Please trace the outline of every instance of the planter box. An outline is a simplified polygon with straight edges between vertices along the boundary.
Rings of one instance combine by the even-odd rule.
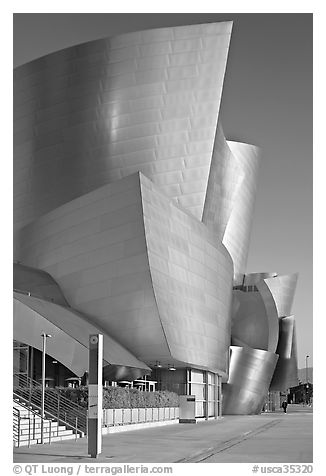
[[[141,423],[146,421],[145,417],[145,413],[146,409],[144,408],[140,408],[139,411],[139,422]]]
[[[153,420],[153,409],[151,408],[146,408],[145,411],[145,421],[148,422],[152,422]]]
[[[114,419],[113,423],[114,425],[118,425],[123,423],[123,409],[114,409]]]
[[[103,410],[103,415],[102,426],[109,426],[113,425],[113,419],[114,409],[107,409]]]
[[[123,409],[123,424],[130,424],[132,420],[131,419],[131,409]]]
[[[153,408],[153,421],[158,421],[159,419],[159,409],[157,408]]]
[[[134,408],[130,411],[132,412],[132,417],[131,419],[132,423],[138,423],[139,421],[139,413],[138,408]]]
[[[178,418],[179,413],[179,409],[176,407],[168,407],[164,408],[149,408],[117,409],[103,409],[103,415],[102,426],[108,427],[111,426],[118,426],[141,423],[146,423],[172,420]]]
[[[159,408],[158,410],[159,416],[158,420],[161,421],[165,420],[164,419],[164,408]]]

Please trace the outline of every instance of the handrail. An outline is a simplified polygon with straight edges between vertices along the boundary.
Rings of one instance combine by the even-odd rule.
[[[86,433],[87,413],[77,412],[68,407],[64,406],[60,406],[60,402],[58,398],[57,402],[57,406],[47,404],[49,403],[45,398],[45,413],[50,415],[57,420],[60,420],[71,426],[75,429],[74,423],[77,419],[80,429],[82,433]],[[28,394],[20,392],[13,392],[15,398],[19,400],[24,401],[27,406],[33,407],[40,411],[41,411],[40,394],[36,396],[32,394],[30,399]]]
[[[50,397],[55,398],[55,396],[59,396],[62,403],[66,403],[69,407],[73,408],[77,411],[84,413],[84,408],[76,403],[70,400],[64,396],[55,388],[46,388],[45,391],[47,392],[47,396]],[[15,385],[14,388],[20,388],[18,389],[29,388],[40,389],[41,391],[42,386],[39,382],[23,375],[19,375],[20,383],[24,384],[22,385]]]
[[[69,427],[77,432],[82,436],[85,434],[82,430],[78,429],[78,427],[71,424],[63,419],[59,417],[59,418],[50,412],[46,410],[45,413],[53,419],[64,424],[65,426]],[[38,413],[31,409],[27,408],[20,404],[21,406],[25,408],[32,413],[33,413],[39,417],[43,420],[48,420],[48,418],[43,418],[41,414]],[[13,396],[21,399],[26,402],[24,403],[29,403],[27,399],[18,395],[17,396],[14,391]],[[37,409],[37,410],[41,411],[41,407],[38,406],[34,404],[34,405]],[[76,426],[78,423],[77,421]]]
[[[19,447],[20,441],[20,412],[18,409],[14,408],[13,409],[13,437],[14,443],[16,440]],[[17,419],[17,424],[16,422]]]
[[[30,417],[19,416],[21,412],[17,408],[13,407],[13,438],[15,443],[15,420],[17,420],[17,425],[16,423],[17,429],[16,431],[17,437],[16,439],[18,448],[20,446],[20,442],[21,424],[20,425],[21,420],[27,420],[29,421],[28,426],[28,447],[30,447],[30,439],[31,441],[30,435],[31,433],[30,428],[31,426]],[[35,427],[35,415],[33,415],[33,437],[34,439]]]
[[[83,407],[63,396],[57,389],[53,388],[47,388],[46,391],[55,394],[59,395],[62,402],[65,403],[71,407],[73,407],[78,411],[82,412],[83,414]],[[31,378],[24,375],[19,375],[19,379],[21,383],[26,383],[25,387],[39,388],[43,387],[42,386],[39,382]],[[13,387],[16,388],[23,388],[24,386],[20,385],[17,385]]]
[[[46,389],[45,394],[45,409],[48,414],[57,415],[54,417],[58,420],[59,418],[75,428],[76,416],[79,425],[79,429],[85,434],[87,430],[87,409],[82,407],[63,396],[55,389]],[[20,375],[19,380],[20,386],[16,385],[14,388],[14,393],[17,398],[25,399],[29,406],[32,405],[40,409],[41,405],[41,392],[42,386],[36,381],[26,376]]]
[[[82,415],[86,415],[86,409],[83,409],[83,407],[77,406],[77,407],[72,404],[71,405],[69,400],[59,394],[59,392],[52,392],[52,389],[45,389],[45,397],[47,401],[48,406],[52,406],[53,409],[56,408],[58,402],[60,402],[60,407],[64,407],[74,413]],[[40,387],[32,387],[32,391],[30,393],[30,389],[25,387],[15,387],[14,390],[17,395],[21,395],[27,397],[27,396],[36,399],[41,389]]]

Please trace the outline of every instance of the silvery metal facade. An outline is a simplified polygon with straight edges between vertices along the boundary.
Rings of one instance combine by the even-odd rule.
[[[85,369],[88,333],[104,333],[105,365],[116,379],[149,374],[159,360],[164,371],[171,364],[178,369],[175,376],[184,379],[186,368],[206,372],[206,382],[215,374],[225,381],[223,405],[227,413],[257,412],[273,378],[273,387],[283,387],[293,377],[296,361],[294,325],[288,325],[297,277],[279,277],[273,273],[246,275],[246,267],[260,158],[259,150],[253,145],[226,140],[220,123],[219,110],[232,26],[232,21],[141,31],[78,45],[49,55],[17,68],[14,73],[14,225],[15,291],[14,338],[37,348],[41,345],[34,336],[41,330],[60,335],[60,347],[50,342],[48,351],[78,375]],[[250,376],[256,367],[260,369],[254,385]],[[288,370],[283,372],[283,360]]]
[[[248,347],[235,347],[231,346],[230,372],[228,384],[224,385],[223,396],[223,414],[255,414],[261,411],[265,400],[278,358],[277,354],[262,350]]]
[[[18,260],[29,266],[42,269],[50,274],[64,291],[68,301],[73,308],[92,317],[92,321],[120,342],[141,360],[154,367],[157,360],[166,365],[172,362],[180,366],[193,366],[226,374],[227,370],[230,333],[230,315],[233,267],[232,261],[224,245],[215,243],[214,236],[204,225],[171,201],[148,178],[138,173],[103,187],[56,209],[23,228],[20,232]]]
[[[225,22],[143,31],[78,45],[44,57],[16,69],[14,73],[14,111],[15,175],[14,218],[16,223],[25,224],[67,202],[107,183],[139,171],[151,179],[164,193],[201,221],[218,117],[232,25],[231,21]]]
[[[272,391],[284,391],[290,387],[297,385],[297,355],[294,317],[290,315],[298,274],[279,276],[275,273],[256,273],[243,276],[243,285],[236,285],[233,292],[231,341],[233,345],[230,357],[229,379],[223,386],[224,390],[223,410],[224,414],[243,414],[258,413],[262,410],[268,388]]]
[[[230,253],[234,264],[234,284],[241,284],[246,267],[254,205],[260,154],[259,149],[253,145],[235,142],[226,140],[221,126],[219,125],[216,133],[206,196],[203,217],[203,222],[216,233],[217,238],[222,241]]]

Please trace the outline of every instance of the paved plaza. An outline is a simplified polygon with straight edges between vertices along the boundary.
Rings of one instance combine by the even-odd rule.
[[[226,416],[221,419],[193,424],[174,424],[168,426],[137,430],[103,436],[102,454],[96,459],[91,459],[87,454],[87,438],[45,445],[37,445],[14,449],[14,463],[79,463],[83,462],[104,463],[215,463],[253,463],[257,462],[286,463],[311,463],[313,459],[312,408],[296,405],[289,405],[287,414],[280,412],[249,416]]]

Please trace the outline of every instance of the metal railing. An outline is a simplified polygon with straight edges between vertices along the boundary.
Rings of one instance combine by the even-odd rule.
[[[22,397],[19,397],[22,402],[15,402],[15,404],[21,406],[21,411],[13,406],[13,439],[14,445],[19,447],[22,439],[22,429],[26,430],[26,427],[22,428],[21,422],[24,420],[28,420],[28,446],[30,446],[32,440],[40,441],[42,444],[47,442],[50,444],[53,436],[59,436],[60,428],[60,422],[64,426],[64,430],[68,429],[72,430],[76,441],[79,436],[84,436],[84,434],[78,427],[78,418],[76,416],[75,425],[72,425],[66,422],[61,419],[57,419],[55,416],[46,411],[46,415],[43,419],[40,413],[41,408],[28,408],[28,401]],[[23,411],[28,412],[28,416],[21,415]],[[14,392],[14,399],[18,397]]]
[[[22,410],[13,407],[13,442],[15,447],[20,447],[22,441],[27,442],[28,448],[32,441],[36,441],[40,438],[42,433],[42,439],[45,443],[47,439],[43,437],[47,432],[45,431],[48,427],[48,436],[47,438],[50,445],[53,431],[52,430],[52,419],[44,419],[36,412],[32,410],[27,410],[24,406],[19,404],[22,408]],[[28,421],[28,425],[27,427],[21,424],[25,421]],[[22,414],[23,410],[24,412],[28,411],[28,416]],[[27,440],[22,436],[27,435]],[[41,424],[36,422],[37,418]],[[39,429],[40,424],[40,431],[36,431]]]
[[[21,434],[20,427],[21,418],[20,416],[20,412],[18,409],[14,408],[13,409],[13,442],[15,446],[19,446],[20,444],[20,432]]]
[[[45,388],[45,394],[44,405],[45,415],[55,419],[61,422],[67,426],[74,429],[77,428],[78,432],[85,435],[87,432],[87,409],[82,407],[61,395],[59,391],[55,389]],[[19,377],[18,385],[15,385],[13,390],[14,398],[22,401],[27,408],[41,411],[42,389],[41,384],[31,378],[21,374]]]

